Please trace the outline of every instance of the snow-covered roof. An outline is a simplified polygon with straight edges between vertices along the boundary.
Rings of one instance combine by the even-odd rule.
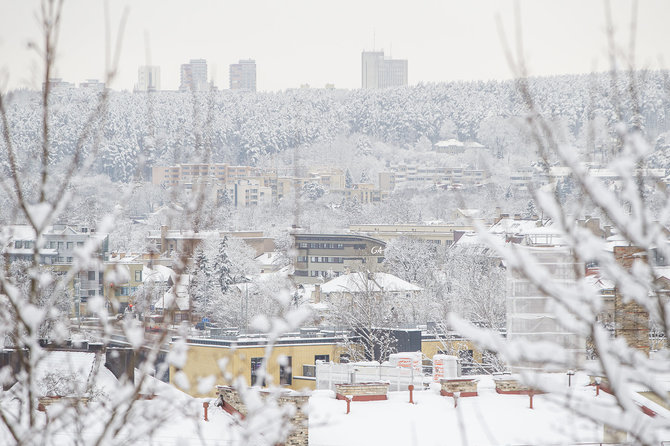
[[[255,261],[261,265],[273,265],[277,263],[283,254],[280,252],[274,251],[272,252],[266,252],[256,257]]]
[[[190,308],[190,300],[189,291],[190,275],[183,274],[179,278],[178,284],[174,285],[158,299],[154,304],[154,309],[165,309],[173,307],[180,311],[188,311]]]
[[[42,395],[46,395],[48,391],[49,374],[54,374],[75,378],[74,385],[83,392],[86,388],[87,382],[93,373],[95,376],[95,383],[97,390],[101,390],[108,395],[117,390],[118,386],[118,381],[111,371],[104,366],[104,361],[95,362],[96,353],[92,352],[55,351],[47,352],[44,359],[38,362],[35,376]],[[57,395],[60,396],[73,396],[71,395]]]
[[[454,139],[447,139],[449,140],[444,140],[438,141],[435,145],[435,146],[440,147],[463,147],[464,143],[458,140]]]
[[[508,234],[523,235],[534,232],[539,226],[542,226],[542,222],[538,220],[516,219],[509,217],[504,217],[490,228],[489,232],[493,234]],[[550,222],[545,224],[545,226],[551,224]]]
[[[174,283],[176,277],[176,273],[170,268],[163,265],[153,265],[152,269],[144,265],[142,273],[143,282],[146,283],[150,282],[154,283],[161,282],[167,282],[171,277]]]
[[[585,276],[584,280],[591,285],[595,287],[598,291],[605,290],[609,290],[614,289],[615,285],[613,281],[596,275]]]
[[[35,233],[32,227],[28,225],[8,225],[10,226],[5,226],[0,229],[0,237],[5,240],[9,239],[14,240],[35,240]]]
[[[325,283],[321,286],[322,293],[344,292],[349,293],[374,292],[384,291],[395,292],[422,291],[422,288],[412,284],[391,274],[385,273],[372,273],[354,272],[356,273],[344,274]]]

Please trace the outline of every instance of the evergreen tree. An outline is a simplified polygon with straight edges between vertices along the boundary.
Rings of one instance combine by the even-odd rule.
[[[353,187],[353,179],[350,171],[347,167],[345,175],[345,188],[349,189]]]
[[[216,281],[218,282],[220,290],[225,293],[231,284],[235,283],[235,282],[231,274],[232,268],[232,263],[230,260],[227,252],[228,238],[224,236],[218,246],[218,249],[215,256],[213,264],[213,274]]]

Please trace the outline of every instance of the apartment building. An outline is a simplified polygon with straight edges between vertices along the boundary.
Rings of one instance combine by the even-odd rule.
[[[364,204],[380,202],[388,197],[389,191],[376,188],[374,184],[370,183],[356,183],[350,188],[332,189],[330,190],[331,194],[336,195],[348,200],[356,200],[360,203]]]
[[[235,207],[248,207],[262,205],[267,205],[271,204],[273,195],[270,187],[263,186],[260,181],[249,179],[236,180],[232,185],[226,185],[225,189],[230,192]]]
[[[481,184],[487,181],[489,175],[485,170],[479,169],[467,169],[463,167],[452,167],[430,166],[407,164],[390,164],[388,171],[379,173],[380,183],[380,188],[384,189],[399,186],[406,186],[426,184],[434,184],[449,187],[471,186]]]
[[[179,88],[180,91],[204,91],[208,90],[207,71],[207,63],[205,59],[191,59],[189,63],[181,65],[180,87]]]
[[[192,188],[193,184],[206,183],[218,183],[223,184],[232,183],[237,180],[260,176],[260,169],[252,166],[236,166],[225,163],[191,163],[187,164],[180,164],[173,166],[156,166],[152,167],[152,184],[156,185],[177,186],[182,186],[188,189]]]
[[[254,92],[256,91],[256,65],[255,60],[251,59],[241,60],[236,64],[231,64],[229,68],[229,86],[231,90],[244,90]]]

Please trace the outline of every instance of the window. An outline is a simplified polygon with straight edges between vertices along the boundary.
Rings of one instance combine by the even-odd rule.
[[[67,242],[66,245],[66,249],[68,250],[72,250],[74,246],[74,242]]]
[[[88,280],[90,281],[94,281],[96,279],[95,275],[95,271],[88,271]]]
[[[73,257],[67,257],[66,260],[67,263],[72,263],[73,261]]]
[[[458,356],[461,361],[466,364],[471,364],[473,361],[473,350],[459,350],[458,352]]]
[[[15,240],[14,247],[17,249],[19,249],[23,247],[23,241],[17,240],[16,242]]]
[[[95,296],[96,293],[95,290],[88,290],[88,296]]]
[[[280,366],[280,385],[292,385],[292,357],[288,356],[283,356],[279,358]]]
[[[262,380],[262,382],[257,382],[260,378],[259,374],[263,359],[262,357],[257,357],[255,358],[251,358],[251,385],[253,386],[257,385],[261,386],[265,386],[265,379]]]
[[[329,362],[329,355],[315,355],[314,358],[315,365],[317,362],[318,361]]]
[[[78,242],[77,243],[77,247],[82,247],[84,246],[84,242],[80,242],[82,241]]]
[[[135,270],[135,281],[138,282],[142,282],[142,272],[141,270],[137,270],[136,272]]]
[[[64,242],[58,242],[58,250],[60,251],[64,249]]]

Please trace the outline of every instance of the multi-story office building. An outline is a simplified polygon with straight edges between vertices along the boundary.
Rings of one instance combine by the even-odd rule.
[[[189,63],[181,65],[181,81],[179,91],[205,91],[208,89],[207,72],[207,63],[205,59],[191,59]]]
[[[338,276],[349,272],[364,271],[374,272],[383,271],[385,242],[366,236],[343,234],[295,234],[295,244],[297,251],[295,266],[294,279],[301,283],[315,283],[320,282],[325,278]]]
[[[239,90],[256,91],[256,65],[255,60],[251,59],[241,60],[236,64],[231,64],[229,71],[229,82],[231,90]]]
[[[140,66],[138,69],[138,81],[135,87],[135,91],[160,91],[161,85],[160,66]]]
[[[362,89],[372,89],[393,87],[406,86],[408,83],[408,61],[401,59],[388,59],[384,57],[383,51],[364,51],[362,54]]]

